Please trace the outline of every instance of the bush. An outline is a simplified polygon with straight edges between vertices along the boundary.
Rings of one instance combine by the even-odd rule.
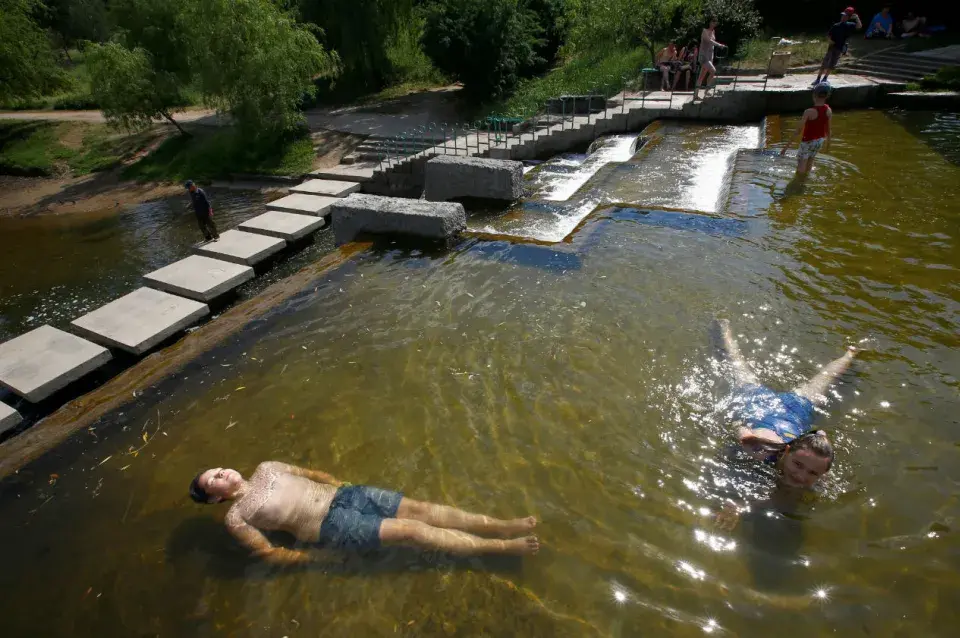
[[[684,40],[699,40],[703,29],[707,26],[708,19],[713,16],[718,20],[717,39],[728,46],[730,54],[737,54],[741,43],[745,42],[757,35],[762,21],[761,17],[754,7],[754,0],[702,0],[698,11],[687,11],[685,20],[686,30]]]
[[[99,102],[91,95],[87,93],[72,93],[58,97],[54,102],[52,107],[56,110],[92,110],[100,108]]]
[[[425,28],[422,40],[424,50],[439,70],[462,82],[468,95],[497,97],[511,91],[522,77],[528,77],[545,64],[544,59],[537,55],[537,50],[544,46],[542,37],[543,28],[539,25],[535,14],[519,6],[517,0],[435,0],[427,7]]]
[[[567,0],[522,0],[522,8],[532,13],[543,31],[539,46],[535,49],[537,56],[543,60],[542,70],[546,70],[555,60],[559,50],[566,40],[568,25],[566,18],[567,6]]]

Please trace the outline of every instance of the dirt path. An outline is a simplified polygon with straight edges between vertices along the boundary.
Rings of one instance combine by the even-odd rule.
[[[0,120],[33,120],[56,121],[75,121],[93,123],[105,123],[106,119],[100,111],[94,110],[66,110],[48,111],[8,111],[0,112]],[[207,109],[197,109],[175,114],[174,119],[180,123],[190,123],[210,125],[222,125],[227,123],[225,119],[218,116],[216,111]],[[155,120],[159,124],[166,120]]]

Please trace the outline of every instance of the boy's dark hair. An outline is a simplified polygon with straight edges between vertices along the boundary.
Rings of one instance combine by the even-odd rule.
[[[210,504],[210,496],[199,484],[199,480],[203,473],[201,472],[190,482],[189,491],[190,496],[195,502],[203,504]]]
[[[828,464],[827,469],[831,468],[834,458],[834,449],[825,432],[821,430],[812,430],[801,435],[784,446],[784,454],[788,449],[792,451],[803,450],[809,450],[818,456],[828,459]]]
[[[815,97],[823,97],[825,98],[829,96],[833,88],[826,82],[821,82],[814,87],[813,92]]]

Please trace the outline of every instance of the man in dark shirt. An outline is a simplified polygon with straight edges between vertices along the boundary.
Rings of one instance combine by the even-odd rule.
[[[219,234],[213,219],[213,209],[204,191],[196,186],[193,181],[187,181],[185,186],[189,192],[199,227],[206,241],[215,241],[219,240]]]
[[[827,79],[830,73],[836,66],[845,50],[847,39],[856,30],[862,29],[862,22],[853,7],[848,7],[841,16],[841,20],[832,26],[828,33],[828,49],[816,79],[812,84],[814,86]]]

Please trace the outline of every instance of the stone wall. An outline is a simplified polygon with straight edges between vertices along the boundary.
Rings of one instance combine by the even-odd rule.
[[[458,235],[466,229],[466,218],[463,206],[457,203],[434,202],[363,194],[353,194],[333,205],[331,210],[333,230],[337,244],[350,243],[361,233],[406,235],[433,239],[448,240]]]
[[[426,163],[424,198],[430,201],[443,201],[462,198],[473,198],[512,201],[521,198],[523,191],[523,164],[518,161],[479,158],[475,157],[438,156]]]

